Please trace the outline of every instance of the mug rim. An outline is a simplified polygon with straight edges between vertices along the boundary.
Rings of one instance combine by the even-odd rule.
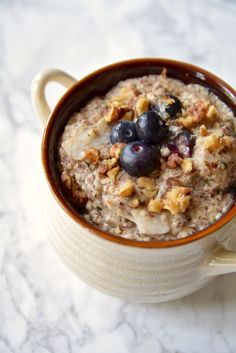
[[[102,67],[85,76],[79,80],[68,89],[58,101],[49,117],[43,133],[41,149],[41,157],[45,175],[52,194],[61,208],[77,223],[84,228],[85,228],[94,235],[112,242],[132,247],[145,248],[169,248],[188,244],[203,238],[213,233],[223,227],[227,223],[233,219],[236,214],[236,204],[233,204],[227,212],[220,217],[217,221],[203,229],[187,237],[179,239],[164,241],[142,241],[124,238],[102,230],[85,220],[85,219],[70,208],[63,198],[54,182],[52,175],[49,169],[48,156],[48,149],[50,134],[53,124],[56,120],[58,111],[60,110],[64,103],[73,92],[78,89],[80,85],[91,79],[97,75],[124,65],[152,63],[165,67],[165,64],[173,64],[180,67],[185,67],[187,71],[192,71],[214,81],[218,87],[224,88],[225,90],[236,98],[236,92],[230,85],[214,74],[193,64],[171,59],[159,58],[148,58],[139,58],[120,61]]]

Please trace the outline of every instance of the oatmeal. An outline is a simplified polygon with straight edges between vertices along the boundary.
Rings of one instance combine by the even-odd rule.
[[[84,107],[70,118],[59,141],[59,154],[61,178],[65,191],[73,204],[89,222],[104,230],[121,237],[143,241],[158,240],[164,241],[186,237],[206,227],[221,217],[232,205],[234,198],[232,190],[235,186],[236,166],[236,139],[234,113],[214,94],[205,87],[195,84],[185,84],[178,80],[168,78],[165,71],[160,75],[150,75],[121,81],[103,97],[95,97]]]

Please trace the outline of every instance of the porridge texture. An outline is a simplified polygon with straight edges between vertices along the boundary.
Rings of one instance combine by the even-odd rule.
[[[61,179],[66,192],[71,201],[85,219],[100,228],[121,237],[143,241],[159,240],[163,241],[186,237],[206,227],[217,220],[227,211],[234,201],[234,195],[236,168],[236,140],[234,116],[231,110],[214,94],[205,87],[195,84],[185,84],[178,80],[169,78],[164,69],[161,75],[150,75],[121,81],[104,96],[94,98],[84,107],[70,118],[59,141],[59,155]],[[143,142],[143,138],[149,141]]]

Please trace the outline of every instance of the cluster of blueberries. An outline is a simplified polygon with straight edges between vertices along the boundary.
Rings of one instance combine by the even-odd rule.
[[[181,113],[182,105],[179,99],[170,94],[164,102],[151,106],[149,110],[140,115],[135,123],[130,121],[121,121],[114,125],[111,131],[110,142],[113,144],[120,142],[127,143],[123,150],[120,157],[120,162],[121,166],[129,175],[138,177],[147,175],[153,171],[157,167],[159,158],[159,147],[162,142],[164,137],[166,137],[168,133],[168,129],[165,122],[166,119],[174,119]],[[177,151],[178,147],[176,144],[171,143],[169,147]]]

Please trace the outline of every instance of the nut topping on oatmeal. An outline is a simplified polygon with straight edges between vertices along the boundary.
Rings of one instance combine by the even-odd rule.
[[[182,159],[179,155],[174,153],[172,154],[168,157],[168,159],[166,165],[168,168],[173,169],[181,165],[183,160]]]
[[[200,123],[201,121],[205,119],[207,113],[210,105],[210,102],[208,101],[202,101],[200,100],[193,104],[189,111],[189,113],[192,118],[194,123]]]
[[[132,199],[129,203],[129,205],[131,208],[135,208],[139,207],[139,205],[140,203],[138,198],[136,197]]]
[[[110,158],[112,159],[107,159],[102,161],[99,167],[99,174],[105,175],[108,171],[117,165],[117,159],[115,158]]]
[[[140,115],[149,109],[149,103],[150,103],[148,99],[145,97],[139,97],[137,101],[135,107],[136,111],[139,117],[139,115]]]
[[[140,91],[134,86],[126,86],[121,88],[118,95],[113,98],[113,101],[117,102],[120,104],[129,104],[136,95],[137,97],[140,93]]]
[[[116,167],[115,167],[111,169],[107,172],[107,176],[114,181],[115,181],[116,177],[118,174],[120,170],[120,167],[118,166]]]
[[[95,148],[91,148],[87,150],[84,153],[84,159],[92,163],[98,163],[100,154],[99,150]]]
[[[183,159],[181,163],[181,167],[184,173],[190,173],[192,170],[193,169],[192,160],[191,158],[185,158],[187,159]]]
[[[182,118],[182,117],[177,120],[177,122],[181,125],[186,128],[192,128],[194,125],[193,117],[192,116],[188,116],[184,118]]]
[[[114,158],[118,160],[123,149],[125,145],[125,143],[115,143],[115,144],[111,146],[110,150],[110,154],[111,158]]]
[[[218,114],[218,113],[214,105],[210,105],[210,101],[197,101],[197,102],[193,104],[188,113],[189,115],[185,117],[178,118],[178,122],[186,128],[192,128],[197,125],[204,121],[207,121],[212,122],[217,118]]]
[[[132,121],[134,117],[134,112],[132,111],[129,111],[125,112],[126,113],[122,116],[121,120]]]
[[[155,182],[153,178],[147,177],[139,177],[137,180],[137,185],[141,188],[149,190],[151,190],[155,189]]]
[[[175,186],[171,190],[167,192],[165,197],[163,200],[163,208],[170,211],[172,215],[174,215],[180,213],[184,213],[189,206],[190,202],[191,196],[189,195],[192,190],[191,188],[179,186]]]
[[[214,105],[210,105],[206,113],[206,118],[211,121],[213,121],[217,118],[218,114],[218,112]]]
[[[155,200],[150,200],[148,204],[148,211],[151,212],[156,213],[160,213],[162,211],[163,207],[163,202],[159,199],[153,199]]]
[[[205,125],[204,124],[200,126],[199,131],[200,136],[207,136],[208,135],[208,131]]]
[[[118,106],[113,105],[110,109],[108,113],[106,114],[104,118],[107,123],[110,123],[117,120],[120,120],[129,109],[128,107]]]
[[[118,192],[118,196],[124,197],[128,197],[132,195],[134,193],[135,189],[135,185],[133,181],[129,180],[124,184],[122,185]]]
[[[233,140],[230,136],[221,136],[213,133],[206,137],[205,138],[204,143],[204,147],[211,152],[217,151],[219,152],[225,148],[225,147],[229,148],[232,146]]]

